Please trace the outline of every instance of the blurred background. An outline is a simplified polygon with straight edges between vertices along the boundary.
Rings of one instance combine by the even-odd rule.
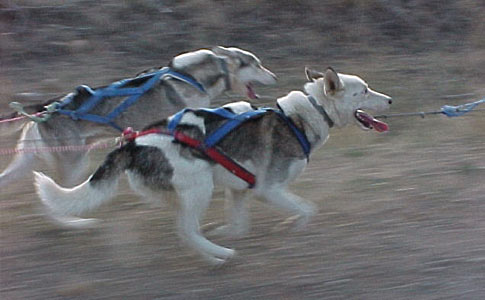
[[[329,142],[312,157],[305,174],[292,185],[292,191],[318,205],[320,212],[303,232],[275,231],[275,227],[285,216],[257,202],[251,204],[253,231],[243,239],[214,238],[214,242],[237,249],[239,255],[222,269],[211,270],[179,242],[174,230],[172,207],[149,207],[125,188],[112,203],[91,216],[104,220],[95,229],[64,230],[42,215],[30,178],[0,190],[0,298],[5,299],[484,299],[485,292],[485,112],[474,112],[462,117],[450,119],[444,116],[396,118],[387,120],[392,130],[388,133],[363,132],[353,127],[332,130]],[[0,114],[11,112],[7,104],[12,101],[27,103],[44,100],[70,92],[81,83],[96,86],[131,76],[149,67],[166,65],[172,57],[182,52],[219,45],[235,46],[252,51],[280,78],[277,86],[257,88],[266,101],[263,105],[273,105],[268,97],[278,98],[305,84],[304,66],[322,70],[332,65],[338,72],[361,75],[374,89],[393,96],[392,113],[438,110],[443,105],[456,105],[483,99],[485,95],[485,5],[484,1],[392,0],[301,0],[297,1],[153,0],[71,0],[1,0],[0,5]],[[205,222],[223,221],[223,198],[218,190]],[[14,147],[17,135],[1,135],[1,149]],[[0,169],[4,168],[12,157],[4,155],[0,157]],[[106,152],[95,152],[93,169]],[[227,96],[217,100],[216,105],[238,99]],[[44,164],[39,170],[52,174],[50,167]]]

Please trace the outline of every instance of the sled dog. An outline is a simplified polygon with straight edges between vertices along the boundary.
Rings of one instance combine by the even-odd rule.
[[[356,76],[337,73],[329,67],[324,73],[306,69],[308,81],[304,87],[305,92],[293,91],[276,101],[279,110],[269,110],[257,117],[244,122],[221,140],[215,146],[256,176],[256,184],[249,190],[247,183],[202,154],[200,150],[191,148],[181,143],[175,143],[172,136],[164,134],[149,134],[138,137],[110,153],[103,164],[83,183],[72,188],[60,187],[50,178],[40,173],[35,173],[36,188],[38,195],[51,212],[60,215],[79,215],[96,208],[116,195],[118,178],[125,172],[134,191],[148,198],[160,198],[169,193],[175,193],[177,200],[177,228],[179,236],[193,249],[211,264],[221,264],[233,256],[234,250],[215,244],[201,234],[200,223],[209,204],[215,186],[225,187],[229,192],[227,224],[214,231],[239,236],[249,231],[249,217],[246,203],[253,196],[290,214],[296,226],[304,226],[316,212],[316,206],[288,191],[288,185],[301,174],[308,162],[308,158],[292,127],[278,114],[282,112],[305,137],[310,147],[309,155],[326,143],[331,127],[340,128],[350,124],[355,124],[365,130],[388,131],[388,125],[372,117],[366,110],[378,112],[388,109],[392,101],[390,97],[372,90],[362,79]],[[185,112],[176,129],[195,139],[202,139],[218,128],[225,121],[201,110]],[[223,106],[228,110],[238,113],[256,109],[246,102],[236,102]],[[145,129],[157,128],[164,130],[173,117],[153,124]]]
[[[238,48],[215,47],[211,50],[204,49],[179,55],[172,59],[169,68],[188,77],[201,86],[201,90],[186,82],[169,76],[161,78],[155,86],[139,98],[137,102],[113,120],[120,128],[132,127],[138,130],[150,123],[170,115],[185,107],[206,107],[210,105],[211,100],[225,92],[231,91],[239,95],[245,95],[249,98],[258,98],[252,86],[256,83],[265,85],[274,84],[276,80],[275,75],[263,66],[260,61],[254,54]],[[47,153],[26,153],[21,150],[25,148],[36,148],[72,145],[78,146],[92,143],[101,134],[117,132],[109,126],[88,121],[75,121],[66,116],[54,113],[48,121],[43,123],[37,123],[30,121],[24,123],[20,137],[17,144],[18,153],[4,171],[0,175],[0,187],[19,178],[29,174],[33,169],[34,157],[46,161],[50,166],[54,166],[64,183],[70,185],[78,184],[85,175],[88,164],[86,153],[77,152]],[[124,98],[119,96],[102,101],[88,113],[103,115],[111,111],[119,105]],[[81,87],[73,94],[67,95],[73,98],[70,108],[75,109],[81,105],[89,96],[88,89]],[[30,114],[44,110],[44,106],[55,101],[63,101],[61,97],[40,105],[35,105],[25,108]],[[162,68],[154,68],[137,75],[142,75]],[[15,117],[15,113],[8,117]],[[133,84],[138,83],[134,79]]]

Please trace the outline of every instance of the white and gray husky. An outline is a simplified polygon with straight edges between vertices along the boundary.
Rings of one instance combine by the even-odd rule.
[[[236,251],[214,244],[201,234],[200,222],[211,200],[214,187],[219,185],[230,191],[227,224],[215,229],[216,232],[239,236],[249,231],[249,217],[246,203],[253,196],[292,215],[292,220],[299,226],[305,225],[316,212],[315,206],[287,190],[288,185],[302,173],[308,161],[299,141],[290,127],[273,109],[261,116],[243,123],[218,143],[217,147],[256,176],[256,185],[250,190],[245,182],[203,155],[199,151],[174,142],[172,136],[160,134],[150,134],[141,136],[110,153],[103,164],[84,183],[72,188],[62,188],[48,177],[40,173],[35,173],[36,188],[41,199],[51,212],[57,215],[78,215],[96,208],[116,195],[118,179],[123,172],[127,174],[132,188],[143,196],[151,198],[162,198],[165,193],[175,193],[177,197],[177,226],[179,236],[211,264],[221,264],[233,256]],[[306,93],[294,91],[277,100],[278,107],[305,136],[311,147],[310,154],[324,144],[328,137],[330,128],[334,126],[338,128],[351,124],[356,124],[365,130],[374,129],[380,132],[388,130],[388,126],[363,110],[384,111],[391,105],[391,97],[371,90],[361,78],[351,75],[339,74],[330,68],[323,73],[306,69],[308,81],[305,86]],[[185,113],[177,129],[189,135],[202,138],[215,130],[223,121],[196,111]],[[235,102],[224,107],[238,113],[254,109],[248,102]],[[165,128],[170,118],[147,128]]]
[[[171,77],[162,77],[154,87],[140,97],[137,102],[113,120],[120,128],[132,127],[139,130],[145,125],[167,117],[185,107],[199,108],[210,106],[211,100],[226,92],[232,92],[250,98],[258,98],[252,86],[255,83],[266,85],[275,84],[276,76],[263,66],[258,58],[248,51],[233,47],[215,47],[211,50],[203,49],[179,55],[172,59],[168,67],[172,70],[190,78],[204,89],[200,91],[188,82]],[[32,172],[34,163],[38,159],[45,161],[56,170],[64,184],[71,185],[80,183],[89,165],[87,152],[34,153],[21,150],[31,148],[39,149],[70,145],[81,146],[99,140],[99,136],[118,132],[109,126],[89,121],[75,120],[55,112],[48,121],[41,123],[30,121],[21,123],[22,132],[17,143],[18,154],[0,175],[0,188]],[[56,101],[61,101],[67,97],[74,97],[69,109],[79,108],[91,95],[84,89],[79,87],[76,92],[63,97],[53,99],[43,104],[25,107],[26,112],[33,114],[44,110],[44,106]],[[115,97],[101,102],[88,113],[97,115],[105,115],[114,110],[126,97]],[[5,128],[9,124],[18,128],[19,122],[2,123],[2,131],[14,128]],[[137,75],[156,71],[162,68],[154,68]],[[9,118],[18,115],[12,113]],[[136,84],[137,80],[131,81]]]

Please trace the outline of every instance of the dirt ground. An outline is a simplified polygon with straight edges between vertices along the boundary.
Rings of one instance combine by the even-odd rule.
[[[354,128],[334,129],[329,143],[313,156],[305,173],[292,187],[294,192],[318,204],[320,212],[305,230],[298,232],[273,230],[286,217],[256,202],[252,206],[253,228],[246,238],[238,240],[215,238],[216,242],[237,249],[238,256],[221,269],[211,270],[179,242],[174,232],[172,208],[168,207],[154,208],[142,203],[125,189],[116,200],[93,216],[104,220],[94,229],[68,230],[51,223],[42,214],[30,180],[24,180],[2,191],[0,216],[1,236],[1,299],[303,299],[481,299],[485,294],[485,163],[484,122],[483,113],[478,112],[462,118],[448,119],[443,116],[388,120],[392,132],[383,135]],[[408,107],[404,102],[420,97],[419,91],[425,89],[417,80],[386,86],[387,77],[394,79],[413,68],[402,57],[387,58],[404,67],[371,73],[370,83],[395,97],[396,112]],[[223,200],[219,191],[205,221],[223,221]],[[430,103],[436,107],[446,103],[454,104],[464,101],[446,98]],[[336,62],[342,65],[354,65],[356,61]],[[4,155],[1,167],[5,166],[10,157]],[[43,166],[41,170],[49,172],[49,167]],[[300,67],[291,72],[300,73]]]
[[[434,299],[484,299],[485,292],[485,112],[475,112],[459,118],[437,116],[387,119],[391,129],[389,133],[364,132],[357,128],[332,129],[329,142],[311,157],[307,170],[290,188],[299,195],[317,204],[319,213],[304,230],[295,232],[290,229],[276,230],[286,216],[255,201],[251,204],[252,230],[247,237],[235,240],[221,237],[211,238],[217,243],[237,249],[237,257],[219,269],[211,269],[180,242],[175,233],[173,209],[169,206],[153,207],[142,202],[123,185],[118,198],[92,215],[102,221],[93,228],[76,230],[62,228],[45,217],[29,177],[0,191],[0,299]],[[277,47],[262,51],[262,44],[257,42],[254,50],[246,40],[246,48],[253,51],[280,77],[277,86],[257,89],[262,95],[278,97],[293,89],[300,89],[304,82],[303,67],[309,65],[322,69],[331,64],[340,72],[360,74],[375,89],[393,96],[394,102],[391,113],[436,110],[445,104],[456,105],[480,99],[485,96],[485,49],[478,47],[433,49],[411,53],[397,47],[389,51],[358,51],[350,44],[327,55],[304,52],[306,45],[296,45],[295,57],[281,54]],[[159,63],[156,58],[119,60],[122,55],[98,46],[93,52],[77,52],[59,58],[39,59],[28,55],[20,58],[1,57],[0,90],[1,114],[8,111],[7,103],[25,96],[24,92],[38,92],[42,96],[69,92],[78,84],[101,85]],[[221,191],[217,191],[205,222],[223,222],[223,200]],[[1,135],[1,148],[13,148],[16,135]],[[100,162],[105,152],[93,152],[93,169]],[[0,169],[5,168],[11,156],[0,156]],[[39,165],[38,170],[56,176],[48,165]],[[222,98],[220,104],[233,98]]]

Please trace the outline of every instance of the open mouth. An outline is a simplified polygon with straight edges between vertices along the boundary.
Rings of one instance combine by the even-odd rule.
[[[385,132],[389,130],[389,126],[385,123],[376,119],[371,115],[360,109],[359,109],[355,111],[354,115],[356,119],[359,123],[363,129],[368,130],[374,129],[379,132]]]
[[[246,85],[247,93],[247,97],[250,99],[258,99],[259,97],[259,95],[257,95],[253,88],[251,83],[247,83]]]

